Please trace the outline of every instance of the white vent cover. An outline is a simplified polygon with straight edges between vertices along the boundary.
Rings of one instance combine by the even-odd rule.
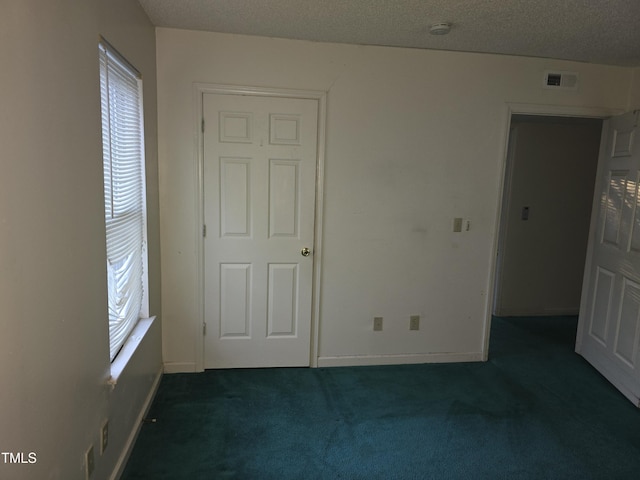
[[[543,84],[543,88],[566,90],[578,90],[578,74],[574,72],[547,71],[544,75]]]

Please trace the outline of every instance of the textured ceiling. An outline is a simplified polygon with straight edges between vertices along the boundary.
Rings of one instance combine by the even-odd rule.
[[[574,60],[584,62],[640,67],[640,0],[138,0],[156,26],[327,42],[495,53]],[[445,21],[452,23],[452,30],[447,36],[435,36],[428,33],[430,24]]]

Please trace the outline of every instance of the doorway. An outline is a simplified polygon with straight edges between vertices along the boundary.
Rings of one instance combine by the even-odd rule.
[[[602,119],[592,116],[565,116],[530,114],[512,114],[510,120],[495,268],[494,293],[489,314],[502,317],[546,317],[561,316],[578,316],[580,301],[602,125]]]

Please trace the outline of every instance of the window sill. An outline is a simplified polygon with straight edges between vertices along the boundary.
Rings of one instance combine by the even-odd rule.
[[[121,349],[111,364],[110,371],[111,375],[107,383],[113,387],[117,384],[118,379],[125,369],[129,362],[133,357],[140,344],[148,332],[156,317],[154,316],[149,318],[140,319],[134,328]]]

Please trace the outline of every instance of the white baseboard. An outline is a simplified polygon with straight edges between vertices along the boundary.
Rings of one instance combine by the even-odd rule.
[[[151,388],[147,396],[140,412],[125,444],[125,446],[116,464],[112,474],[109,480],[116,480],[120,478],[123,472],[134,446],[141,428],[143,420],[147,414],[158,389],[163,372],[162,368],[160,368],[156,375]]]
[[[570,308],[540,308],[536,309],[524,308],[504,308],[496,309],[494,315],[499,317],[538,316],[575,316],[579,314],[579,308],[568,307]]]
[[[318,367],[356,366],[392,365],[409,364],[442,363],[476,362],[483,361],[483,356],[482,352],[472,352],[470,353],[444,353],[422,354],[373,355],[326,356],[318,357]]]
[[[195,362],[164,362],[164,373],[170,374],[175,373],[192,373],[197,372]]]

